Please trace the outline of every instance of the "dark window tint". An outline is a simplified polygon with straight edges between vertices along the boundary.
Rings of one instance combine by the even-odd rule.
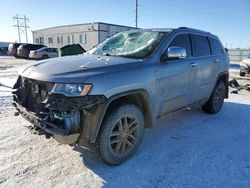
[[[170,47],[174,46],[181,47],[185,48],[187,53],[187,57],[190,57],[191,55],[191,49],[190,38],[188,34],[179,34],[181,35],[177,35],[172,41],[169,46]]]
[[[48,51],[51,52],[55,52],[53,53],[57,52],[57,49],[53,48],[49,48]]]
[[[210,48],[209,43],[207,37],[198,35],[191,35],[192,44],[193,52],[193,56],[197,57],[200,56],[204,56],[212,54],[210,52]]]
[[[210,46],[211,46],[211,50],[213,55],[218,55],[223,54],[222,48],[218,40],[211,38],[209,38]]]

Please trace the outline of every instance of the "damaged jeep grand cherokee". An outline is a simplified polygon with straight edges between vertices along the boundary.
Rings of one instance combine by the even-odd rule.
[[[155,124],[156,120],[166,114],[177,111],[195,104],[200,104],[205,112],[213,114],[218,112],[222,107],[224,99],[228,97],[228,56],[218,38],[210,33],[194,29],[181,27],[177,29],[145,29],[135,30],[119,33],[101,43],[83,55],[44,60],[23,66],[19,71],[19,77],[14,86],[14,104],[17,110],[17,114],[21,114],[26,119],[33,124],[32,128],[48,138],[52,137],[60,143],[87,147],[94,151],[102,160],[111,165],[118,165],[130,158],[138,148],[142,140],[145,128],[151,127]]]

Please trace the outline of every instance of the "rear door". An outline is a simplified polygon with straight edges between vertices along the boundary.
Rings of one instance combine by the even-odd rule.
[[[170,44],[166,49],[166,50],[170,47],[174,46],[181,47],[185,48],[187,52],[187,58],[180,60],[174,60],[165,62],[161,62],[159,66],[159,104],[159,116],[163,115],[166,113],[175,111],[188,105],[189,103],[189,98],[191,97],[192,79],[193,78],[192,73],[192,67],[189,65],[192,64],[191,55],[191,49],[190,38],[189,34],[179,34],[174,38]]]
[[[51,57],[53,58],[58,57],[58,53],[56,49],[54,48],[50,48]]]
[[[223,48],[218,40],[219,39],[209,37],[209,41],[210,45],[213,58],[214,68],[214,76],[215,78],[219,74],[222,69],[221,66],[224,64],[221,62],[225,62],[227,61],[224,54],[223,49]]]
[[[195,70],[195,76],[193,86],[194,86],[192,96],[190,100],[192,103],[208,98],[210,95],[211,87],[213,87],[213,84],[215,79],[214,70],[215,68],[214,63],[214,59],[211,55],[211,51],[208,39],[208,37],[201,35],[191,34],[191,38],[193,57],[192,65]]]

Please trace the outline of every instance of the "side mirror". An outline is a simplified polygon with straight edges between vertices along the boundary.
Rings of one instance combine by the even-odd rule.
[[[163,54],[161,58],[162,61],[170,60],[174,60],[185,59],[187,57],[186,50],[185,48],[173,46],[171,47],[169,47]]]

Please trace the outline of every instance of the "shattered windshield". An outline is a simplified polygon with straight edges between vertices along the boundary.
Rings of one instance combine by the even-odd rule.
[[[152,54],[155,49],[161,41],[166,33],[167,32],[145,31],[131,31],[129,32],[125,32],[117,34],[101,43],[94,48],[88,52],[89,54],[115,56],[121,56],[125,57],[142,59],[147,57],[151,54]]]

